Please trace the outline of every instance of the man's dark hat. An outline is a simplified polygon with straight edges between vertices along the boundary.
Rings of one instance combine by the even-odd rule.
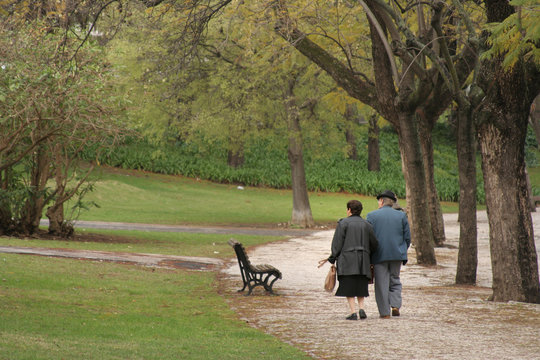
[[[392,199],[395,203],[397,200],[396,195],[391,191],[390,190],[386,190],[376,196],[377,200],[378,200],[383,197],[386,197]]]

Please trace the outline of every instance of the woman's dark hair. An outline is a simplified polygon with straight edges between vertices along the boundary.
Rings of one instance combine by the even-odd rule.
[[[352,215],[360,215],[362,211],[363,207],[361,202],[357,200],[350,200],[347,204],[347,209],[350,209]]]

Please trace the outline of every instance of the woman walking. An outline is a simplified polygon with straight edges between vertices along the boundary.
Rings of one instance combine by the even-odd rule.
[[[349,320],[365,319],[367,317],[364,307],[364,298],[369,296],[368,287],[368,283],[371,278],[370,264],[370,254],[377,249],[378,243],[371,225],[360,216],[363,207],[360,201],[356,200],[352,200],[347,203],[347,217],[339,220],[333,238],[331,248],[331,254],[328,259],[324,259],[319,262],[320,266],[327,261],[333,264],[337,262],[337,272],[339,285],[337,290],[335,296],[339,296],[346,297],[350,310],[350,315],[345,318]],[[355,297],[358,303],[359,311],[357,315]]]

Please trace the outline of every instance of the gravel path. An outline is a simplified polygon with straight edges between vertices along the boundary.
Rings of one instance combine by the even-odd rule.
[[[478,283],[476,287],[460,287],[453,285],[455,275],[459,229],[456,214],[445,215],[447,247],[435,249],[439,265],[428,268],[416,265],[414,248],[409,250],[409,264],[402,268],[403,298],[402,314],[399,318],[379,319],[372,284],[369,288],[371,296],[366,299],[367,321],[345,321],[348,310],[345,299],[336,297],[321,289],[329,264],[317,269],[317,261],[328,256],[333,230],[319,232],[309,236],[271,244],[247,250],[253,264],[268,263],[283,271],[283,279],[276,282],[274,288],[281,296],[258,296],[244,297],[234,291],[241,286],[238,264],[233,260],[223,271],[223,291],[232,297],[231,306],[250,324],[299,347],[314,358],[323,359],[540,359],[540,304],[496,303],[484,300],[491,294],[491,272],[488,225],[485,211],[478,214],[478,242],[479,248]],[[540,211],[533,214],[537,252],[540,247]]]

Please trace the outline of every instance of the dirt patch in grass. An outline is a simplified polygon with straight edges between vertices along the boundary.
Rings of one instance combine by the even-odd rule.
[[[153,240],[146,239],[142,239],[134,237],[129,237],[105,234],[90,233],[86,233],[76,232],[68,238],[63,237],[56,235],[51,234],[44,230],[39,230],[38,232],[32,235],[23,237],[29,239],[49,240],[62,241],[85,242],[108,243],[137,243],[141,244],[146,243],[151,243]]]

